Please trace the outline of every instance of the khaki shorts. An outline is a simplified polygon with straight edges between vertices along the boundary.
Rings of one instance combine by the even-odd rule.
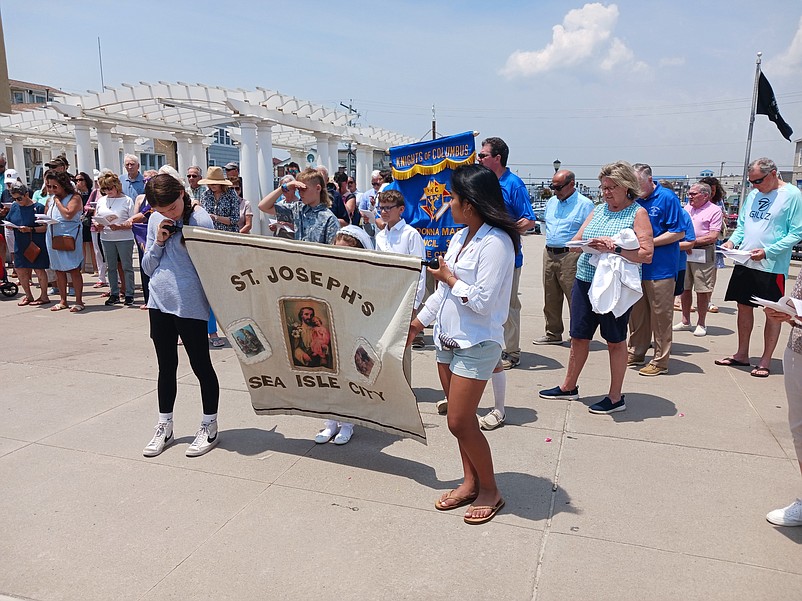
[[[716,269],[715,261],[709,264],[701,263],[693,263],[689,261],[686,269],[684,287],[685,290],[692,290],[698,293],[712,293],[715,285],[716,277]]]

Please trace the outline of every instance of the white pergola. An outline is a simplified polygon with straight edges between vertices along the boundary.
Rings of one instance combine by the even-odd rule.
[[[377,127],[348,125],[351,118],[348,113],[259,87],[254,90],[234,89],[198,84],[160,82],[154,83],[141,82],[137,85],[106,86],[103,92],[88,91],[85,95],[60,95],[45,108],[25,110],[0,117],[0,142],[10,145],[15,165],[23,165],[25,146],[41,149],[46,162],[60,151],[75,157],[78,170],[91,173],[94,166],[94,148],[97,147],[101,166],[120,172],[119,151],[135,154],[137,143],[153,138],[176,141],[179,172],[183,174],[189,165],[205,165],[205,146],[209,146],[215,129],[226,127],[240,144],[243,193],[246,198],[258,199],[273,189],[273,148],[278,147],[294,153],[304,152],[313,146],[317,146],[318,164],[327,167],[330,173],[336,172],[339,143],[352,143],[356,148],[358,187],[363,190],[370,187],[373,151],[387,151],[390,147],[416,142],[413,138]],[[263,233],[259,211],[255,211],[255,228]]]

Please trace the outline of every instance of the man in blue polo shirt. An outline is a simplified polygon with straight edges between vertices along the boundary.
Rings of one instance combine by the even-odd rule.
[[[509,151],[507,144],[501,138],[492,137],[483,140],[481,150],[477,156],[480,164],[492,170],[499,179],[507,210],[516,222],[518,230],[521,234],[535,225],[529,194],[523,181],[506,167]],[[517,249],[508,320],[504,325],[505,348],[502,353],[502,364],[505,370],[518,366],[520,360],[520,319],[521,305],[518,295],[518,290],[523,257],[521,249]]]
[[[543,259],[543,274],[545,335],[534,340],[534,344],[561,344],[564,329],[563,318],[563,298],[567,299],[570,313],[571,293],[576,275],[577,261],[581,253],[569,253],[565,243],[573,239],[593,209],[593,202],[577,191],[575,183],[575,174],[567,169],[555,172],[549,187],[554,193],[547,203],[545,210],[545,230],[546,238]]]
[[[139,195],[144,193],[145,182],[143,176],[140,171],[140,163],[138,158],[132,154],[125,154],[124,159],[125,174],[121,174],[120,179],[122,186],[122,192],[127,196],[133,200]]]
[[[645,361],[645,355],[653,336],[655,353],[651,362],[639,371],[642,376],[655,376],[667,373],[672,339],[673,302],[675,284],[679,260],[679,242],[685,235],[680,213],[682,209],[678,197],[673,192],[653,181],[651,166],[641,163],[633,165],[641,189],[641,196],[637,202],[648,212],[653,230],[654,244],[654,254],[651,264],[642,264],[642,282],[643,296],[633,307],[629,322],[630,336],[628,347],[628,365],[642,365]]]

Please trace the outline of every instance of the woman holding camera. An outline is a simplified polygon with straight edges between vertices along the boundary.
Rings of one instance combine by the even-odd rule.
[[[181,231],[184,225],[188,225],[214,229],[214,225],[207,211],[192,203],[192,198],[181,181],[168,174],[159,174],[146,183],[145,196],[153,211],[148,222],[148,230],[142,270],[150,277],[148,302],[150,330],[158,361],[158,392],[159,416],[155,434],[142,453],[148,457],[158,456],[173,440],[173,412],[177,390],[176,374],[178,366],[178,340],[180,336],[190,361],[191,367],[200,384],[203,412],[201,425],[185,454],[190,457],[201,456],[218,444],[217,412],[219,399],[219,383],[211,361],[207,339],[207,324],[210,308],[198,275],[190,259]]]
[[[448,402],[448,428],[457,439],[464,473],[463,482],[455,489],[442,495],[435,503],[436,509],[443,511],[469,505],[464,515],[467,524],[481,524],[491,520],[505,503],[496,484],[490,447],[479,426],[476,411],[487,382],[500,362],[503,342],[503,326],[508,316],[515,254],[520,245],[520,237],[515,222],[507,212],[498,178],[492,171],[482,165],[463,165],[453,171],[451,210],[454,222],[466,225],[452,239],[447,252],[437,269],[429,268],[429,272],[438,282],[437,290],[426,302],[411,323],[407,342],[408,346],[427,324],[435,322],[434,333],[438,373]]]

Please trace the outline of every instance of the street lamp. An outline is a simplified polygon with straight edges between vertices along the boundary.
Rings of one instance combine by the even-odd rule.
[[[557,160],[554,160],[553,165],[555,173],[559,170],[561,165],[561,161],[559,159],[555,159]]]

